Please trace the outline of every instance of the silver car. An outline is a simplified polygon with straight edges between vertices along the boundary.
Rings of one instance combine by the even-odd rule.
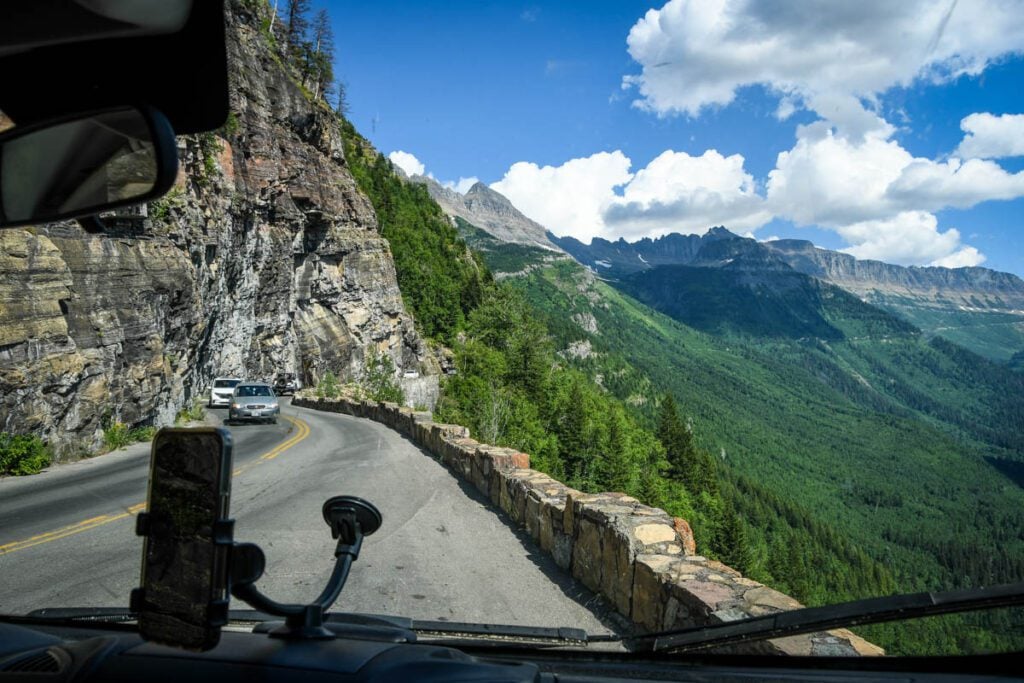
[[[235,386],[229,407],[227,422],[244,421],[268,421],[276,424],[280,413],[280,407],[278,399],[270,385],[263,382],[243,382]]]

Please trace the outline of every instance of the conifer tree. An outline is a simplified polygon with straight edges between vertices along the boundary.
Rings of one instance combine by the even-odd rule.
[[[611,491],[623,492],[632,494],[634,490],[634,472],[631,449],[628,432],[630,427],[623,412],[616,407],[608,414],[608,433],[607,442],[599,473],[599,487]]]
[[[722,510],[721,520],[719,526],[718,541],[719,547],[718,551],[721,561],[727,565],[745,574],[749,572],[752,562],[752,553],[746,534],[746,529],[739,516],[731,505],[725,505]]]
[[[309,26],[308,14],[311,6],[311,0],[289,0],[287,12],[286,33],[286,43],[291,54],[295,57],[300,56],[305,42]]]
[[[312,46],[308,77],[312,82],[315,96],[321,96],[326,98],[334,84],[334,77],[333,68],[334,54],[333,31],[331,25],[330,18],[326,9],[320,9],[315,16],[313,23]]]

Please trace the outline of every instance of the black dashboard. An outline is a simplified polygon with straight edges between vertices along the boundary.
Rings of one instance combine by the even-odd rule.
[[[652,680],[717,681],[991,681],[1024,680],[1024,662],[1019,655],[942,658],[794,658],[715,655],[681,657],[592,652],[579,650],[521,649],[483,644],[453,646],[404,642],[401,637],[293,641],[270,637],[261,633],[225,631],[218,646],[208,652],[190,652],[145,642],[130,625],[51,625],[0,623],[0,681],[122,681],[126,682],[215,680],[221,683],[260,681],[527,681],[621,681]]]

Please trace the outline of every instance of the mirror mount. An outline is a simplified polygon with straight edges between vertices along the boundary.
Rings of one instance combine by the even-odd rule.
[[[151,107],[120,106],[55,119],[9,130],[0,135],[0,227],[14,227],[76,219],[88,233],[103,232],[103,225],[96,216],[100,212],[148,201],[164,195],[173,185],[177,177],[178,163],[174,132],[164,115]]]

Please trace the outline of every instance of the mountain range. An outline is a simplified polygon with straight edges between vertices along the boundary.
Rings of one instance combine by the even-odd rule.
[[[761,285],[789,283],[797,272],[838,288],[866,302],[895,314],[930,336],[941,336],[993,360],[1006,361],[1024,348],[1024,280],[1014,275],[983,268],[906,267],[870,260],[859,260],[847,254],[817,247],[807,240],[758,241],[733,234],[723,227],[714,227],[702,236],[671,234],[654,240],[647,238],[632,242],[595,239],[588,245],[570,237],[548,237],[601,278],[624,281],[661,268],[682,266],[720,271],[713,274],[705,271],[698,280],[721,280],[723,272],[743,270],[749,286],[753,272],[761,273]]]
[[[484,258],[494,275],[519,289],[544,320],[563,361],[583,373],[650,426],[657,422],[659,397],[670,393],[682,408],[697,443],[720,460],[731,496],[768,568],[781,555],[798,565],[805,550],[788,545],[779,529],[792,514],[767,511],[749,486],[774,492],[891,570],[904,591],[984,585],[1021,579],[1024,564],[1024,373],[1007,370],[1024,366],[1021,335],[1022,283],[1018,277],[985,269],[910,268],[857,259],[799,241],[759,242],[717,227],[700,236],[673,235],[631,243],[596,239],[589,245],[547,234],[565,253],[506,241],[461,217],[448,214],[467,243]],[[829,590],[848,583],[849,575],[808,567],[814,586],[774,579],[780,587],[813,602],[829,602]],[[956,636],[963,624],[904,627],[888,633],[897,650]]]

